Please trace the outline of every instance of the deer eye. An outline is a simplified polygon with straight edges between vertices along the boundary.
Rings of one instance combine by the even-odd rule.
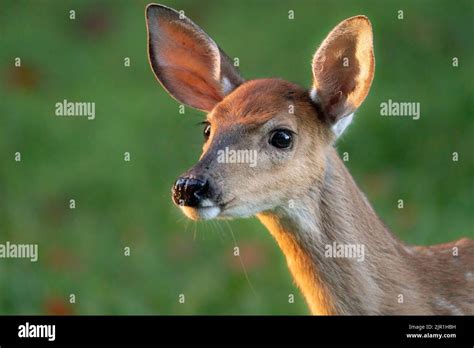
[[[203,131],[203,135],[206,141],[207,141],[210,135],[211,131],[211,127],[210,123],[205,123],[204,129]]]
[[[289,130],[283,129],[279,129],[272,132],[272,133],[269,140],[269,143],[273,146],[280,149],[287,149],[291,147],[293,140],[293,135],[291,131]]]

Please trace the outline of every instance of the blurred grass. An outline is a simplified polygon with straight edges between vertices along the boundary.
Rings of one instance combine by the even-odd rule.
[[[175,178],[197,160],[202,143],[201,129],[195,126],[203,115],[188,108],[185,115],[178,115],[178,104],[156,83],[146,58],[145,1],[3,1],[0,16],[0,156],[0,242],[39,243],[39,261],[0,259],[0,314],[303,314],[309,312],[292,282],[284,258],[269,234],[255,219],[226,222],[195,223],[186,220],[170,202],[170,188]],[[372,90],[346,135],[338,143],[339,152],[350,152],[349,168],[385,223],[406,242],[421,244],[441,243],[465,236],[474,237],[473,221],[474,125],[472,76],[474,72],[473,1],[215,1],[163,1],[165,5],[184,10],[188,16],[205,29],[231,56],[238,56],[245,78],[279,76],[309,87],[311,82],[310,57],[329,30],[346,17],[364,13],[372,20],[375,38],[376,74]],[[379,117],[379,104],[387,99],[421,102],[421,120]],[[54,117],[54,104],[63,100],[96,102],[96,120]],[[250,282],[233,251],[234,244],[230,229],[235,234]],[[15,56],[22,58],[22,69],[13,67]],[[67,208],[71,197],[78,203],[75,211]],[[123,152],[131,152],[131,162],[123,162]],[[459,57],[459,68],[451,67],[452,57]],[[459,162],[450,161],[453,151],[459,152]],[[296,294],[295,304],[287,303],[289,293]],[[405,209],[397,209],[397,199],[404,199]],[[68,304],[69,294],[76,294],[76,304]],[[76,10],[76,20],[69,20],[69,10]],[[288,20],[288,10],[295,10],[295,20]],[[397,20],[397,10],[404,10],[404,20]],[[123,67],[124,57],[130,57],[131,67]],[[22,155],[22,162],[12,160],[18,150]],[[177,301],[181,292],[187,297],[183,305]],[[122,250],[130,246],[132,254],[127,258]]]

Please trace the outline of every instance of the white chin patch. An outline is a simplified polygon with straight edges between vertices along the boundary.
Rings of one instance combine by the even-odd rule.
[[[197,208],[183,206],[181,207],[180,207],[183,213],[189,218],[193,220],[208,220],[216,218],[219,214],[220,214],[221,210],[220,208],[216,206],[212,206]]]
[[[200,216],[203,220],[213,219],[217,217],[220,214],[221,210],[219,207],[215,206],[216,207],[207,207],[198,209]]]

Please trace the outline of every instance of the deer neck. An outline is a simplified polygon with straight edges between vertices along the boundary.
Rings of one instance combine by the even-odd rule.
[[[385,227],[373,210],[370,204],[354,182],[335,149],[331,148],[327,154],[325,175],[321,182],[301,197],[296,197],[288,206],[261,213],[257,216],[274,237],[285,255],[291,272],[306,299],[313,314],[374,314],[391,311],[387,306],[397,308],[397,296],[401,293],[404,279],[400,276],[410,271],[401,255],[405,247]],[[397,279],[390,277],[392,273],[397,273]]]

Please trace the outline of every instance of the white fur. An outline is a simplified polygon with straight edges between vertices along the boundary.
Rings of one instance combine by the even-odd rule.
[[[221,80],[222,91],[224,94],[225,95],[229,94],[234,88],[235,87],[230,81],[227,77],[223,76]]]
[[[201,203],[201,207],[211,207],[216,205],[209,199],[204,199]]]
[[[221,210],[219,207],[215,206],[214,207],[200,208],[199,210],[199,214],[203,220],[213,219],[217,217],[220,214]]]
[[[310,94],[310,98],[314,101],[312,102],[318,103],[320,102],[319,98],[317,94],[317,90],[314,88],[312,90],[311,88]]]
[[[354,113],[352,113],[345,117],[344,117],[334,124],[331,128],[336,137],[339,137],[353,120]]]
[[[436,305],[442,308],[450,310],[453,315],[463,315],[464,313],[456,306],[445,299],[441,297],[436,297],[435,302]]]
[[[218,206],[211,206],[199,208],[189,207],[185,206],[181,206],[180,208],[185,215],[191,219],[195,219],[194,220],[198,218],[204,220],[208,220],[216,218],[219,214],[220,214],[221,210]]]
[[[336,136],[337,139],[345,130],[352,121],[353,119],[354,113],[352,113],[337,121],[331,128],[331,129]],[[319,103],[320,101],[318,94],[317,95],[317,90],[313,88],[310,92],[310,97],[315,103]]]

